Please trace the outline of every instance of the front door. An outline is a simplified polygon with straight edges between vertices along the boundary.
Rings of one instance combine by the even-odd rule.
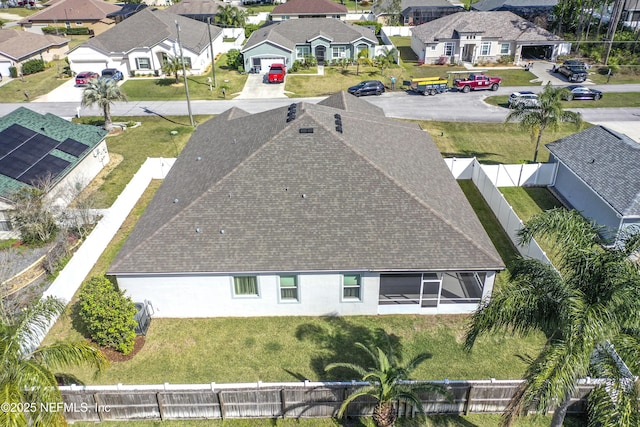
[[[317,60],[318,65],[324,65],[325,55],[326,50],[325,46],[317,46],[315,49],[315,56]]]

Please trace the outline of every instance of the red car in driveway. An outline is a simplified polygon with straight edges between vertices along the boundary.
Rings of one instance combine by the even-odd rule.
[[[81,72],[76,75],[76,77],[75,82],[76,86],[83,86],[88,84],[90,79],[94,79],[99,77],[98,73],[92,72]]]
[[[286,68],[284,64],[271,64],[268,75],[268,83],[283,83],[286,73]]]

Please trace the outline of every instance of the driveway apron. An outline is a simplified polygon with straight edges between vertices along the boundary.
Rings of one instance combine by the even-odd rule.
[[[249,99],[272,98],[287,98],[284,91],[285,83],[277,84],[269,84],[267,74],[248,74],[248,78],[242,91],[235,99]]]

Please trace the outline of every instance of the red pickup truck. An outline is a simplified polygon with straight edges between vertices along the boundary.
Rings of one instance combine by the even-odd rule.
[[[489,89],[493,91],[497,91],[501,83],[501,78],[495,77],[491,77],[480,74],[472,74],[466,79],[455,79],[454,86],[459,90],[465,93],[467,93],[472,90],[485,90]]]
[[[286,73],[286,68],[284,64],[271,64],[268,75],[268,83],[283,83]]]

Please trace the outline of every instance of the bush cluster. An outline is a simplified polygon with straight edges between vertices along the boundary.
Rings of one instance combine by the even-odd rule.
[[[22,71],[23,75],[28,75],[43,71],[45,68],[45,64],[43,60],[39,59],[31,59],[22,64]]]
[[[107,346],[125,354],[130,353],[134,347],[136,334],[135,329],[137,322],[133,319],[137,311],[132,300],[120,291],[104,276],[95,276],[83,283],[80,291],[77,311],[84,327],[94,341],[103,346]]]
[[[239,69],[243,64],[242,56],[239,50],[237,49],[232,49],[227,52],[227,65],[229,69]]]
[[[88,27],[78,27],[70,28],[62,27],[48,26],[41,29],[44,34],[65,35],[89,35],[92,33]]]

